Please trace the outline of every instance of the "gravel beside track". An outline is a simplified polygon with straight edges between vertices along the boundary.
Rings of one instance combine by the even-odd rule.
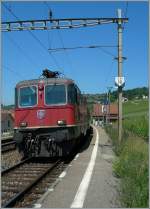
[[[12,150],[8,152],[2,153],[1,156],[1,168],[2,172],[3,170],[8,168],[16,164],[21,161],[22,156],[21,155],[18,151],[17,148],[16,150]]]

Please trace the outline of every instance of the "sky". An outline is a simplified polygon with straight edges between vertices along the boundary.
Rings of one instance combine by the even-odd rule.
[[[97,26],[74,29],[36,31],[32,31],[32,35],[29,31],[2,32],[2,103],[6,105],[14,104],[14,90],[15,86],[19,81],[39,78],[43,69],[47,68],[51,70],[57,70],[61,72],[67,77],[73,79],[77,84],[83,93],[103,93],[107,92],[107,87],[114,86],[115,77],[117,76],[118,70],[117,60],[113,58],[117,57],[117,47],[89,49],[64,50],[60,52],[53,52],[51,56],[47,49],[52,48],[72,47],[96,45],[104,45],[117,46],[117,24],[105,24]],[[6,1],[2,3],[2,22],[7,21],[17,21],[16,17],[20,20],[27,20],[48,19],[48,8],[51,8],[53,14],[53,18],[86,18],[91,17],[95,18],[99,17],[103,18],[110,17],[117,17],[117,10],[118,8],[122,9],[122,16],[130,18],[129,19],[128,23],[124,24],[123,35],[123,57],[127,58],[123,63],[123,75],[126,81],[124,89],[130,89],[138,87],[148,86],[148,2],[125,2],[127,1],[113,2],[61,2],[47,1],[46,3],[43,1],[31,2],[27,1],[19,2],[8,2]],[[53,56],[57,62],[57,66],[52,57]],[[37,38],[40,42],[36,40],[33,36]],[[40,45],[41,41],[44,48]],[[15,18],[12,13],[16,16]]]

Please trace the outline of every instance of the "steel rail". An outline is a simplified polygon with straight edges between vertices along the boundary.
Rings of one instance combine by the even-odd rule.
[[[1,144],[2,148],[3,147],[13,144],[17,144],[16,143],[15,141],[9,141],[11,142],[6,142]]]
[[[2,144],[13,141],[13,136],[8,136],[10,137],[6,136],[8,137],[1,137],[1,144]]]
[[[4,170],[1,172],[1,176],[2,176],[11,171],[17,168],[18,167],[19,167],[25,163],[30,162],[33,158],[34,157],[29,157],[31,158],[28,158],[20,162],[9,168]]]
[[[1,149],[2,153],[12,150],[16,148],[16,142],[14,141],[9,141],[11,142],[1,143]],[[14,145],[13,147],[11,146]]]

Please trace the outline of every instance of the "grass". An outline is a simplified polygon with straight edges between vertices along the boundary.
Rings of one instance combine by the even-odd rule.
[[[125,142],[124,147],[120,155],[118,160],[114,163],[114,172],[115,172],[117,176],[121,177],[121,199],[124,207],[140,207],[138,208],[148,207],[148,193],[149,195],[148,186],[148,175],[149,177],[148,170],[148,148],[147,144],[143,141],[139,139],[135,139],[134,137],[133,141],[131,138]]]
[[[125,103],[123,103],[123,117],[124,115],[123,126],[124,130],[130,132],[132,135],[141,137],[147,140],[148,142],[148,100],[137,100],[133,101],[129,101]]]
[[[132,117],[132,118],[133,119],[129,118],[124,119],[123,123],[123,127],[125,131],[126,130],[132,134],[133,135],[135,135],[143,138],[147,140],[148,142],[148,117],[143,115],[143,116]]]
[[[115,152],[118,157],[116,161],[114,162],[113,166],[114,172],[120,179],[120,185],[121,193],[120,197],[122,205],[122,207],[139,208],[148,208],[149,198],[149,172],[148,167],[149,169],[148,148],[148,100],[138,100],[136,101],[129,101],[123,104],[123,133],[122,142],[118,144],[118,128],[117,123],[115,123],[111,126],[105,126],[106,131],[109,135],[112,140],[113,146]]]
[[[113,124],[112,126],[105,127],[107,132],[112,140],[114,149],[115,152],[118,156],[117,160],[113,163],[114,172],[120,179],[120,185],[121,193],[120,197],[122,205],[122,207],[128,207],[137,208],[135,207],[141,208],[148,207],[148,196],[149,192],[148,187],[148,178],[149,174],[148,169],[148,146],[147,142],[140,137],[139,138],[138,133],[134,135],[130,132],[131,130],[127,127],[131,127],[128,123],[134,124],[134,120],[130,121],[126,120],[125,122],[122,142],[119,145],[117,138],[117,124]],[[146,132],[148,136],[148,134],[147,130]],[[137,126],[136,124],[135,127]]]
[[[138,115],[139,113],[142,114],[140,113],[147,114],[148,112],[148,100],[137,100],[133,101],[130,101],[123,103],[123,116],[130,115],[131,113],[131,115],[135,114],[133,115]]]

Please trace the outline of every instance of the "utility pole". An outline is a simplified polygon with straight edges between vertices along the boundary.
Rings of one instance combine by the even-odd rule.
[[[122,77],[122,26],[121,13],[121,9],[118,9],[118,82],[119,84],[119,80],[123,80],[121,79]],[[119,143],[121,142],[122,138],[122,85],[118,85],[118,114],[119,112],[118,119],[118,137]]]

